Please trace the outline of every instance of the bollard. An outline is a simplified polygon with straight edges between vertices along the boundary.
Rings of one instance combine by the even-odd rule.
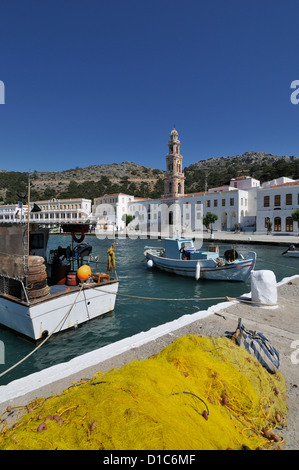
[[[277,306],[277,286],[276,277],[273,271],[267,270],[261,270],[259,271],[252,271],[251,276],[251,299],[253,303],[262,304],[266,304],[270,305]]]

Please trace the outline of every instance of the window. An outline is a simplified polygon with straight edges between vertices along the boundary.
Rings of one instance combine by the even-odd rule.
[[[212,201],[208,200],[206,202],[206,207],[210,207],[210,202]]]
[[[269,207],[270,205],[270,196],[264,196],[264,207]]]
[[[286,194],[286,205],[292,205],[292,194]]]
[[[217,207],[218,205],[218,200],[214,200],[214,207]]]
[[[234,206],[234,198],[230,198],[230,206]]]
[[[222,206],[225,206],[225,199],[222,199]]]
[[[275,217],[274,220],[274,231],[279,232],[281,231],[281,218],[279,217]]]
[[[293,221],[292,217],[287,217],[286,220],[286,232],[292,232],[293,230]]]
[[[281,204],[281,196],[279,195],[275,195],[274,198],[274,206],[280,206]]]

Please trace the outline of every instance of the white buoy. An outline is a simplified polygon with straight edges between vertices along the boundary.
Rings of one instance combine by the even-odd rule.
[[[200,264],[201,263],[197,262],[196,267],[195,279],[198,280],[200,277]]]
[[[276,277],[273,271],[267,270],[262,270],[258,271],[251,271],[251,299],[253,303],[262,304],[266,304],[270,305],[277,306],[277,284]]]
[[[147,262],[147,266],[150,268],[154,267],[153,266],[153,261],[152,260],[148,260]]]

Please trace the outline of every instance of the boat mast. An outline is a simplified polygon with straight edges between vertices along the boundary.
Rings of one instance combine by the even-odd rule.
[[[30,235],[30,172],[29,170],[28,177],[28,200],[27,205],[28,203],[27,218],[27,258],[26,277],[26,287],[27,285],[28,275],[27,277],[29,266],[29,259],[30,243],[30,239],[29,241]]]

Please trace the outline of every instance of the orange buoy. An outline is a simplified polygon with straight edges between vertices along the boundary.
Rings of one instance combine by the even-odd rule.
[[[86,265],[82,265],[77,271],[77,275],[78,279],[82,280],[86,280],[90,278],[91,274],[91,271],[90,266]]]

